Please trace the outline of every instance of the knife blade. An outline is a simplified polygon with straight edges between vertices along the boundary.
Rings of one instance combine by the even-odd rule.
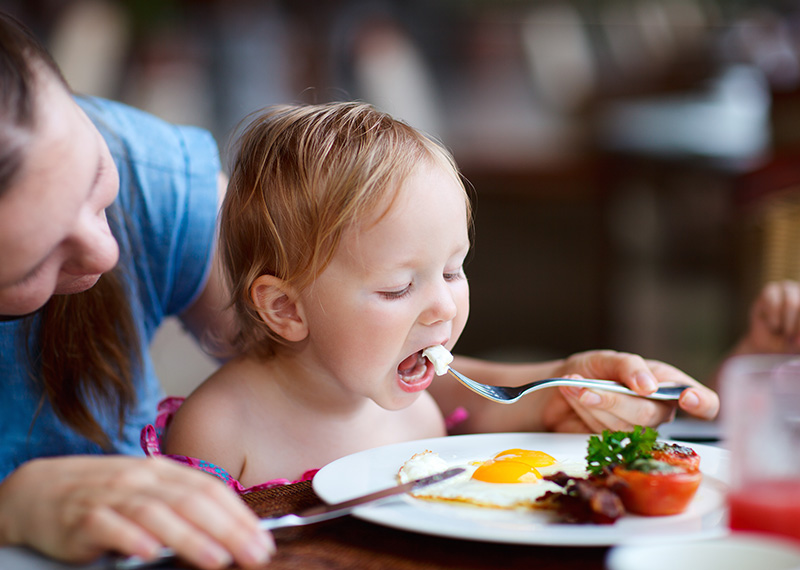
[[[395,486],[335,504],[314,506],[296,513],[275,517],[261,519],[259,526],[263,529],[268,530],[312,524],[329,520],[349,514],[357,507],[372,503],[378,503],[392,497],[413,491],[450,478],[464,472],[464,468],[452,468],[443,472]],[[172,548],[163,547],[155,559],[145,560],[137,556],[131,556],[115,559],[111,567],[114,570],[137,570],[159,566],[175,558],[176,554]]]
[[[311,524],[328,520],[348,514],[356,507],[415,490],[450,478],[463,472],[464,468],[452,468],[446,471],[372,493],[346,501],[330,505],[321,505],[312,507],[295,514],[290,514],[274,518],[261,519],[260,525],[262,529],[272,530],[273,529]]]

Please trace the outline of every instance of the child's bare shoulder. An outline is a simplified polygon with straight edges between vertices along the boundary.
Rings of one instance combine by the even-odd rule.
[[[194,416],[212,415],[217,417],[239,412],[240,408],[247,405],[247,399],[243,394],[247,392],[247,387],[251,381],[247,372],[247,367],[242,361],[237,359],[224,364],[193,391],[186,399],[176,415]]]
[[[239,439],[242,432],[246,433],[248,418],[253,416],[247,410],[252,404],[247,395],[248,379],[240,373],[242,368],[239,362],[232,361],[224,365],[187,397],[170,422],[165,439],[166,453],[185,455],[222,463],[221,456],[225,456],[230,460],[235,453],[235,447],[230,443]]]

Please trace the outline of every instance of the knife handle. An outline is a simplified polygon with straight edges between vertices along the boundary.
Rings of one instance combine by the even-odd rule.
[[[301,526],[309,523],[306,518],[293,514],[289,514],[271,518],[262,518],[259,522],[259,527],[264,530],[271,530],[288,527]]]
[[[422,487],[454,476],[463,472],[464,468],[452,468],[447,471],[360,497],[329,506],[313,507],[302,512],[302,515],[290,514],[277,517],[260,519],[259,525],[262,530],[272,530],[280,528],[307,525],[325,521],[351,513],[355,508],[364,504],[381,502],[416,488]],[[155,559],[147,561],[135,556],[130,556],[116,559],[112,565],[112,570],[138,570],[154,567],[174,558],[176,555],[173,549],[164,546]]]

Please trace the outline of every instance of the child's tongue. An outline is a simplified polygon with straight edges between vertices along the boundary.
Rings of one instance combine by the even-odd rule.
[[[398,372],[401,377],[408,378],[420,375],[425,369],[425,364],[424,359],[419,352],[409,356],[400,363],[398,367]]]

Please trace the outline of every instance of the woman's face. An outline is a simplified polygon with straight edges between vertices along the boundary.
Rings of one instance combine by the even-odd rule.
[[[118,173],[102,136],[59,81],[42,71],[39,76],[39,87],[36,104],[36,122],[31,133],[23,134],[23,161],[21,169],[11,186],[0,198],[0,315],[14,316],[27,314],[42,307],[51,296],[81,292],[93,287],[101,274],[113,268],[119,256],[118,246],[106,220],[105,209],[115,200],[119,186]]]

